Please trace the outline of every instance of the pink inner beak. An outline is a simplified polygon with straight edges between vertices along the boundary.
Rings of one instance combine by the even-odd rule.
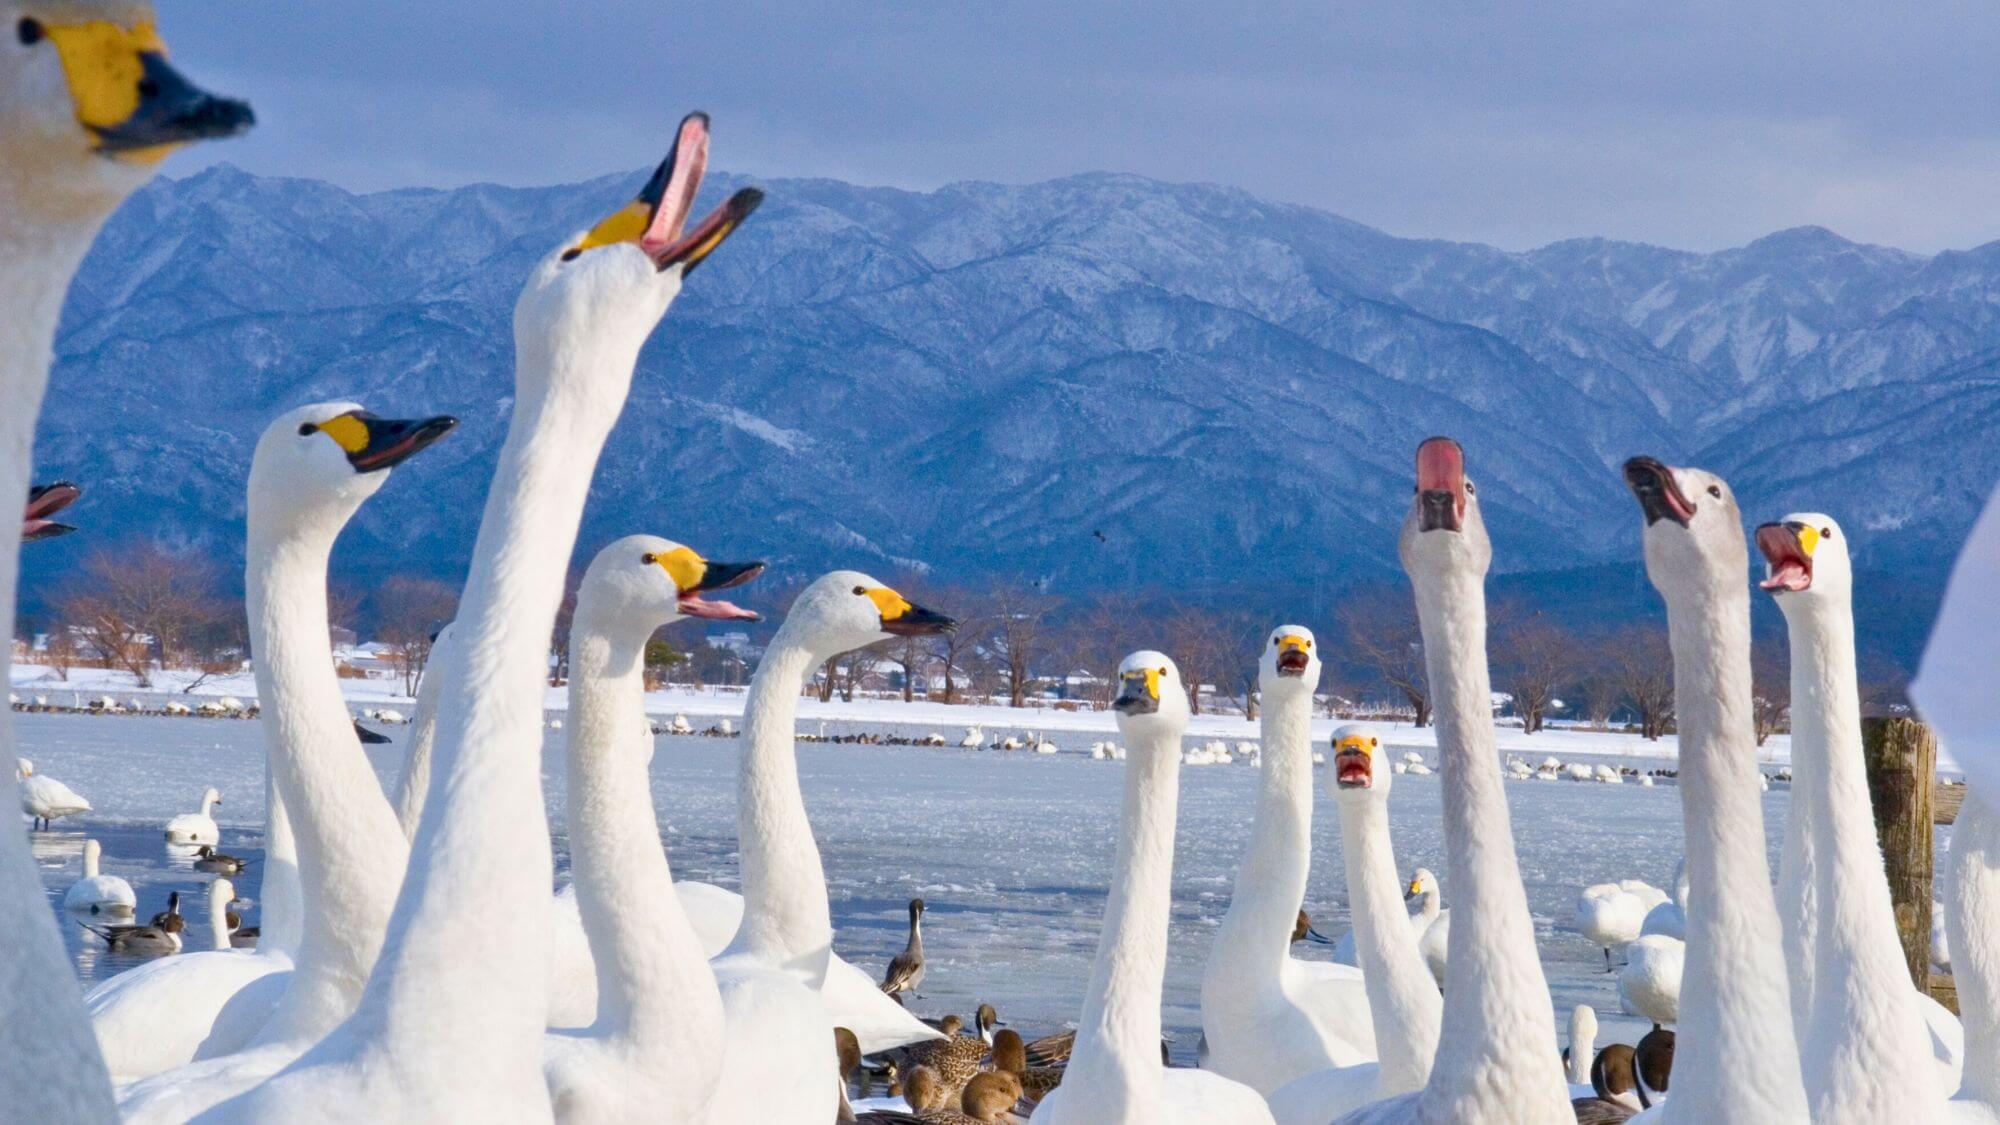
[[[656,261],[664,260],[679,242],[704,175],[708,158],[709,136],[706,119],[696,114],[683,121],[676,141],[672,171],[649,227],[640,239],[640,249]]]
[[[1768,526],[1757,529],[1756,544],[1766,559],[1770,574],[1759,585],[1766,590],[1797,592],[1810,588],[1812,579],[1810,561],[1799,549],[1795,535],[1788,529],[1781,526]]]
[[[726,601],[704,599],[696,593],[680,597],[677,608],[686,617],[710,620],[734,620],[757,621],[762,619],[758,613]]]
[[[1420,445],[1417,455],[1417,488],[1421,491],[1447,491],[1462,495],[1464,482],[1464,462],[1462,450],[1456,442],[1447,438],[1431,438]]]

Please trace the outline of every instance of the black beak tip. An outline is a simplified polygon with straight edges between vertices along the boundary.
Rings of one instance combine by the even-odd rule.
[[[730,197],[728,204],[736,220],[740,222],[758,209],[765,200],[766,194],[761,188],[747,187],[738,190]]]

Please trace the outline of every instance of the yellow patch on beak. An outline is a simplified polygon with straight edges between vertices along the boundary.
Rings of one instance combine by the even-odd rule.
[[[1813,555],[1821,537],[1817,528],[1807,525],[1798,528],[1795,533],[1799,545],[1804,554],[1809,558]]]
[[[866,590],[866,595],[877,605],[881,619],[885,622],[895,621],[911,611],[915,607],[898,593],[885,587],[877,587]]]
[[[1143,670],[1148,694],[1155,700],[1160,699],[1160,681],[1164,670],[1150,667]]]
[[[1342,739],[1336,746],[1336,753],[1350,750],[1359,751],[1372,757],[1374,752],[1365,739],[1358,735],[1351,735]]]
[[[349,414],[343,414],[318,425],[317,430],[326,435],[350,455],[358,453],[367,448],[370,441],[370,433],[365,422]]]
[[[1422,882],[1413,880],[1410,884],[1407,893],[1412,895],[1421,893],[1422,887]]]
[[[90,129],[113,129],[127,122],[139,110],[144,69],[143,54],[166,55],[166,48],[152,23],[141,23],[129,28],[103,20],[84,23],[46,26],[43,31],[59,53],[79,123]],[[173,146],[162,145],[119,154],[124,158],[151,163],[164,158]]]
[[[675,583],[678,591],[684,594],[697,588],[705,576],[708,563],[691,548],[682,546],[656,557],[656,562]]]
[[[1295,650],[1303,652],[1309,651],[1312,643],[1299,635],[1283,635],[1279,640],[1279,650]]]
[[[589,231],[571,252],[576,253],[603,246],[626,242],[637,242],[652,222],[653,205],[641,200],[635,200],[601,221]]]

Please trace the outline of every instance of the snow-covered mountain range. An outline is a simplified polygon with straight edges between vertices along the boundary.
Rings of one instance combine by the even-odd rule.
[[[697,274],[651,345],[594,485],[582,549],[638,529],[674,535],[717,555],[754,553],[801,566],[934,567],[940,578],[1018,575],[1062,591],[1121,585],[1198,591],[1319,587],[1391,568],[1416,442],[1438,432],[1463,441],[1497,541],[1496,570],[1532,572],[1633,560],[1639,518],[1615,470],[1633,452],[1700,464],[1730,476],[1753,520],[1804,508],[1832,512],[1852,530],[1865,566],[1906,580],[1914,618],[2000,471],[2000,244],[1924,257],[1802,227],[1709,255],[1603,240],[1571,240],[1524,253],[1392,236],[1319,210],[1265,201],[1238,190],[1098,173],[1020,187],[972,182],[920,193],[817,180],[770,180],[765,208]],[[145,534],[238,555],[248,454],[263,423],[285,407],[318,399],[357,398],[379,413],[457,413],[461,432],[400,471],[345,541],[340,567],[363,578],[408,568],[455,575],[468,551],[511,393],[511,303],[531,262],[630,195],[640,172],[548,188],[469,187],[356,195],[322,182],[266,178],[224,166],[145,188],[111,221],[71,293],[36,458],[42,475],[73,475],[89,488],[75,515],[93,534],[49,544],[28,561],[49,569],[106,537]],[[704,193],[713,198],[745,181],[718,174]]]

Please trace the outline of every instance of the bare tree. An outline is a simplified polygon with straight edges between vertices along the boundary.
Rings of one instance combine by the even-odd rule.
[[[1770,735],[1782,729],[1786,724],[1791,703],[1788,659],[1783,644],[1774,638],[1767,638],[1753,644],[1751,665],[1753,689],[1752,712],[1756,744],[1761,748]]]
[[[1415,713],[1415,725],[1421,727],[1429,724],[1431,711],[1420,627],[1409,591],[1382,586],[1358,589],[1342,601],[1336,613],[1352,655],[1378,678],[1402,696]]]
[[[429,658],[435,633],[456,614],[458,592],[454,587],[434,579],[410,576],[395,576],[386,580],[373,594],[379,638],[395,650],[395,668],[403,678],[405,694],[413,695]]]
[[[1600,650],[1600,657],[1619,686],[1623,699],[1638,714],[1642,736],[1648,740],[1659,740],[1672,722],[1675,708],[1672,652],[1664,629],[1658,626],[1633,624],[1620,629],[1607,638]]]
[[[1099,597],[1086,605],[1073,607],[1059,627],[1050,631],[1046,645],[1050,660],[1065,674],[1079,673],[1088,677],[1080,696],[1098,708],[1108,707],[1117,692],[1117,667],[1127,653],[1139,647],[1145,617],[1138,602],[1128,594],[1116,592]]]
[[[48,632],[44,657],[46,663],[56,674],[59,681],[67,682],[78,655],[76,641],[68,625],[53,624]]]
[[[1512,695],[1514,708],[1523,722],[1524,733],[1532,734],[1542,729],[1546,715],[1560,687],[1576,674],[1577,646],[1573,634],[1542,613],[1516,604],[1503,603],[1495,609],[1492,647],[1496,680],[1501,689]]]
[[[1041,655],[1048,615],[1055,605],[1055,599],[1035,589],[1018,586],[1001,586],[991,597],[993,628],[989,644],[1002,676],[1011,707],[1025,707],[1034,667]]]
[[[1185,606],[1174,609],[1164,624],[1169,654],[1173,659],[1189,692],[1191,709],[1194,714],[1201,714],[1201,692],[1203,687],[1219,688],[1241,684],[1246,666],[1254,683],[1256,650],[1244,637],[1254,626],[1247,615],[1223,613],[1200,606]]]
[[[994,620],[985,607],[986,598],[964,589],[936,590],[933,608],[952,615],[959,621],[959,627],[953,632],[937,634],[924,638],[932,661],[942,674],[943,703],[958,703],[962,684],[971,677],[976,656],[993,632]]]
[[[241,615],[232,602],[221,597],[217,569],[203,557],[170,553],[152,543],[143,541],[98,550],[85,557],[63,602],[63,618],[79,626],[82,640],[108,665],[129,671],[141,687],[151,685],[150,669],[155,651],[164,665],[186,662],[197,634]]]

